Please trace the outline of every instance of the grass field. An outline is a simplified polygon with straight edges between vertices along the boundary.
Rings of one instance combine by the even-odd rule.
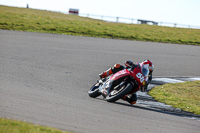
[[[187,111],[200,115],[200,81],[195,81],[191,82],[187,81],[189,82],[171,84],[167,84],[153,88],[149,93],[153,98],[161,102],[171,105],[176,108],[179,108],[185,111]]]
[[[0,4],[0,29],[11,30],[25,31],[38,32],[51,33],[72,35],[87,36],[108,38],[123,39],[145,41],[159,42],[170,43],[174,43],[196,45],[200,45],[200,29],[190,29],[178,28],[166,27],[151,25],[124,24],[120,23],[111,23],[93,19],[71,15],[47,11],[22,8],[2,6]]]
[[[71,133],[69,132],[62,131],[57,129],[44,126],[35,125],[33,124],[20,121],[13,120],[2,118],[0,118],[0,133]]]

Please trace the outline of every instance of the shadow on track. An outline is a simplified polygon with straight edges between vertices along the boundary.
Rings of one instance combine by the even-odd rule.
[[[200,119],[200,115],[197,115],[190,112],[180,110],[179,108],[178,112],[176,109],[167,109],[162,107],[156,106],[152,107],[148,106],[145,105],[147,104],[140,104],[142,103],[137,104],[137,103],[133,105],[128,104],[130,103],[125,103],[118,101],[110,103],[112,104],[116,104],[121,106],[125,106],[131,108],[135,108],[145,110],[152,111],[160,113],[164,113],[165,114],[177,116],[182,117],[187,117],[196,119]],[[142,96],[138,97],[138,100],[142,100],[144,102],[149,102],[149,100],[152,101],[157,102],[156,100],[144,97],[140,97]],[[104,101],[104,99],[100,98],[94,98],[98,100]]]

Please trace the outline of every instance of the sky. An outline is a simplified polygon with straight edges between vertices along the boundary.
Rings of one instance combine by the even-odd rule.
[[[31,8],[38,9],[55,11],[64,12],[68,13],[69,8],[73,8],[78,9],[80,14],[89,14],[107,16],[120,17],[138,19],[150,20],[158,22],[165,22],[181,24],[189,25],[200,26],[200,0],[0,0],[0,5],[4,5],[20,7],[26,7],[28,3],[30,9]]]

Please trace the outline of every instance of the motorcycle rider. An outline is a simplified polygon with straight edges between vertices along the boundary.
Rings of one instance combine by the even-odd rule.
[[[104,78],[108,77],[109,75],[117,73],[117,72],[122,70],[125,69],[133,67],[135,64],[131,61],[127,61],[123,64],[125,64],[125,66],[123,66],[119,64],[115,64],[114,67],[112,67],[105,71],[100,74],[99,75],[101,79]],[[145,84],[144,89],[142,89],[140,89],[144,91],[145,88],[145,91],[146,90],[149,83],[151,82],[152,78],[152,73],[154,69],[154,67],[153,63],[149,60],[145,59],[142,63],[139,63],[140,66],[145,66],[149,68],[149,73],[147,79],[148,79],[146,85]],[[124,96],[122,99],[130,103],[131,104],[135,104],[137,100],[137,96],[136,93],[140,88],[141,87],[137,86],[130,92],[130,94]]]
[[[145,84],[144,88],[146,91],[149,84],[152,80],[152,75],[154,68],[154,67],[153,63],[149,60],[146,59],[142,61],[144,62],[141,63],[141,65],[145,65],[149,68],[148,81],[146,85]]]

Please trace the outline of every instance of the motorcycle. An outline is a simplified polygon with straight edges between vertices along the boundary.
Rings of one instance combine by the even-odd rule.
[[[103,96],[106,101],[110,102],[114,102],[122,98],[126,95],[130,93],[134,88],[143,86],[146,84],[149,71],[148,67],[144,66],[140,66],[140,65],[138,62],[137,65],[134,65],[130,68],[125,69],[118,72],[114,74],[109,77],[102,79],[97,80],[97,83],[96,83],[92,86],[88,92],[88,94],[91,98],[95,98],[101,95]]]

